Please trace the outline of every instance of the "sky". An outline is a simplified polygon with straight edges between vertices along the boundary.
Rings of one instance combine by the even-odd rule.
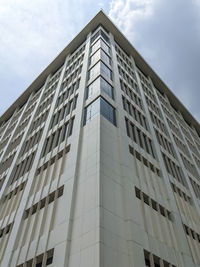
[[[104,11],[127,38],[158,75],[198,121],[200,120],[200,51],[200,0],[102,0],[98,1],[86,0],[36,0],[32,1],[28,0],[0,0],[0,97],[1,101],[0,110],[0,115],[4,113],[7,109],[23,92],[42,71],[81,30],[93,17],[102,8]]]

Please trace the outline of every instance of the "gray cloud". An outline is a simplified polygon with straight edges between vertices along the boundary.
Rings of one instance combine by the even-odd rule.
[[[194,116],[198,121],[200,118],[200,110],[199,106],[200,92],[200,77],[199,73],[200,65],[200,55],[199,51],[200,43],[200,21],[199,17],[200,13],[200,6],[197,1],[185,0],[176,0],[172,1],[164,0],[160,1],[154,0],[125,0],[127,1],[118,0],[112,1],[110,15],[114,21],[128,37],[134,46],[153,68],[156,72]],[[121,6],[121,8],[117,8],[117,5]]]

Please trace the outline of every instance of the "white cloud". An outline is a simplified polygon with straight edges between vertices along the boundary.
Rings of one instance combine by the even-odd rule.
[[[64,0],[35,0],[31,1],[23,0],[0,0],[0,79],[1,83],[0,92],[1,105],[0,106],[0,114],[27,88],[27,87],[39,74],[58,54],[75,36],[96,13],[99,9],[99,5],[94,5],[93,0]],[[99,4],[105,7],[108,3],[104,0],[100,0]]]
[[[0,52],[1,60],[5,60],[11,67],[13,61],[15,62],[16,59],[20,60],[19,64],[13,64],[12,69],[22,76],[27,75],[30,71],[24,63],[28,60],[34,58],[31,56],[36,56],[38,62],[44,61],[51,56],[53,52],[61,48],[62,41],[66,38],[63,36],[64,26],[60,20],[61,14],[56,2],[51,0],[45,0],[41,1],[37,0],[31,1],[19,0],[13,3],[11,0],[4,1],[6,2],[0,1],[0,23],[1,41]],[[72,33],[69,28],[68,33],[70,37]],[[15,54],[15,60],[13,57]]]
[[[164,0],[111,0],[109,15],[114,22],[123,32],[139,52],[147,61],[164,81],[196,118],[200,119],[199,106],[198,99],[200,98],[199,83],[199,76],[198,71],[200,67],[200,55],[199,51],[200,43],[200,0],[176,0],[172,1]]]
[[[134,38],[137,31],[136,29],[137,27],[138,22],[147,19],[148,17],[153,15],[153,7],[155,0],[112,0],[110,4],[110,8],[109,15],[114,22],[118,25],[129,38]]]

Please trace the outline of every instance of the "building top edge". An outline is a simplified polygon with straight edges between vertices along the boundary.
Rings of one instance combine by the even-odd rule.
[[[81,44],[88,34],[96,28],[100,24],[113,34],[118,43],[127,53],[133,57],[137,66],[147,77],[149,76],[157,89],[162,93],[166,94],[174,108],[181,112],[185,120],[189,125],[193,125],[196,129],[200,136],[200,125],[187,109],[161,79],[137,51],[133,46],[128,40],[101,9],[90,21],[60,53],[41,73],[30,85],[17,99],[0,117],[0,125],[3,121],[7,121],[17,107],[23,105],[26,101],[32,92],[33,92],[40,88],[44,83],[49,74],[54,73],[59,66],[61,67],[67,55],[74,51],[74,48]]]

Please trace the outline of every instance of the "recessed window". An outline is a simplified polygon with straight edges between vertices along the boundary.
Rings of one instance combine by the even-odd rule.
[[[115,125],[116,125],[116,121],[115,110],[108,102],[103,99],[103,98],[100,97],[97,99],[88,106],[85,110],[84,124],[85,124],[97,115],[100,114],[102,115],[108,120]]]

